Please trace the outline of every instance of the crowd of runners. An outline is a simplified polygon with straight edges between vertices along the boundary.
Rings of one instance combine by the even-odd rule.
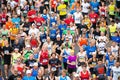
[[[120,80],[120,0],[0,0],[0,5],[1,3],[0,10],[0,66],[4,68],[0,68],[0,80]]]

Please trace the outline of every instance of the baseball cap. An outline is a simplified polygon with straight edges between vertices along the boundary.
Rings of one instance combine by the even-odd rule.
[[[32,65],[37,66],[38,66],[38,63],[35,63]]]
[[[56,37],[58,37],[56,38],[60,37],[59,33]]]
[[[31,73],[31,70],[27,70],[26,73],[27,74]]]

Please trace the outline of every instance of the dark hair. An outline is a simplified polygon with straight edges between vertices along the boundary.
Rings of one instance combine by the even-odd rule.
[[[54,55],[56,56],[56,53],[52,53],[51,56]]]

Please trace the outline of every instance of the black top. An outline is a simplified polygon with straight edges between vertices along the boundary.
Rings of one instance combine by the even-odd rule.
[[[20,75],[15,75],[13,74],[9,76],[8,80],[17,80],[17,77]]]
[[[62,63],[61,62],[58,58],[54,58],[56,59],[51,59],[49,60],[49,64],[52,66],[56,66]]]
[[[26,66],[32,68],[34,63],[37,61],[34,59],[31,60],[29,59],[25,61]]]
[[[11,52],[13,51],[12,47],[8,46],[9,47],[4,46],[3,49],[4,56],[4,60],[5,60],[9,61],[11,58]]]

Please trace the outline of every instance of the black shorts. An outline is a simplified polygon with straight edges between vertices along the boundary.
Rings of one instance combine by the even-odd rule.
[[[68,68],[68,73],[71,74],[74,72],[76,72],[76,68]]]
[[[4,60],[4,65],[10,65],[11,62],[7,60],[8,61]]]
[[[66,17],[66,15],[60,15],[60,20],[64,20]]]
[[[110,18],[114,19],[115,17],[115,15],[109,15]]]
[[[48,65],[41,65],[45,68],[43,69],[47,69],[48,67]]]
[[[116,1],[116,7],[119,8],[120,8],[120,1]]]
[[[65,6],[68,6],[68,2],[63,2],[67,5]]]

